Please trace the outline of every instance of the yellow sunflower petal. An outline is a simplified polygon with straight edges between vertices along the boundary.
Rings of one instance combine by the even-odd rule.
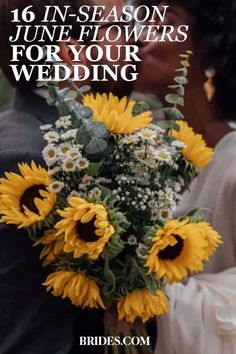
[[[96,94],[96,97],[92,94],[84,95],[83,102],[85,106],[90,107],[93,111],[94,120],[104,123],[109,131],[118,134],[129,134],[141,129],[146,128],[150,124],[152,120],[152,116],[150,111],[140,114],[134,117],[132,113],[135,103],[134,99],[128,102],[126,97],[120,100],[114,96],[110,93],[109,95],[103,94],[104,95]]]
[[[132,323],[137,319],[141,319],[144,323],[151,318],[168,312],[169,308],[168,300],[166,296],[162,290],[157,291],[156,295],[151,294],[148,289],[142,289],[138,290],[135,290],[131,292],[125,297],[121,299],[118,303],[117,308],[118,310],[119,320],[125,320]]]
[[[179,120],[175,122],[180,126],[180,131],[172,130],[170,131],[170,135],[177,139],[181,141],[187,146],[183,148],[182,152],[185,158],[198,168],[202,168],[208,164],[212,159],[214,154],[213,149],[206,146],[206,143],[201,135],[194,133],[193,129],[188,126],[187,122]]]
[[[95,281],[89,278],[82,273],[79,273],[71,271],[59,271],[54,273],[50,274],[43,285],[47,287],[47,291],[51,291],[54,296],[58,296],[64,298],[69,298],[74,305],[82,307],[98,308],[100,307],[104,309],[106,308],[102,300],[98,286]]]

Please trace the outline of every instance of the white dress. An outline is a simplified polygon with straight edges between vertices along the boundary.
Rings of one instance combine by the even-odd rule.
[[[179,216],[196,207],[207,208],[205,212],[207,219],[222,236],[224,244],[220,246],[209,262],[205,265],[205,273],[189,279],[186,285],[180,284],[168,286],[167,291],[170,298],[170,314],[157,318],[158,324],[158,339],[155,354],[236,354],[236,130],[227,134],[216,146],[214,159],[207,167],[203,169],[198,178],[193,182],[190,191],[184,193],[183,200],[178,209]]]

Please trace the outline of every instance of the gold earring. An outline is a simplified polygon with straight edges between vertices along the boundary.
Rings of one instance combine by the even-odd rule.
[[[205,70],[205,75],[207,79],[203,86],[204,92],[205,90],[206,96],[208,101],[211,102],[215,94],[215,90],[216,91],[212,80],[215,75],[215,70],[212,68]]]

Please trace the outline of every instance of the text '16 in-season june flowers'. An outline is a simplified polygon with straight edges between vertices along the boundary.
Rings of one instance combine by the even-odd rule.
[[[7,172],[0,182],[0,207],[1,221],[27,230],[36,247],[42,247],[41,258],[43,266],[50,267],[51,273],[42,285],[55,296],[69,298],[74,305],[82,307],[99,308],[109,311],[116,320],[129,322],[140,331],[141,324],[154,317],[168,312],[168,299],[165,293],[165,283],[180,282],[189,275],[202,271],[206,262],[221,242],[221,238],[204,219],[203,213],[195,210],[176,219],[173,214],[181,198],[182,190],[188,188],[200,169],[207,165],[213,157],[213,150],[207,147],[202,137],[189,127],[177,107],[183,104],[183,87],[187,82],[187,70],[190,52],[181,56],[182,65],[178,72],[182,75],[175,77],[174,93],[167,95],[166,100],[171,106],[164,109],[167,119],[154,125],[151,112],[146,110],[146,105],[124,98],[120,100],[113,95],[88,93],[88,88],[77,89],[71,81],[66,88],[60,89],[55,82],[47,83],[50,104],[55,104],[60,115],[54,126],[48,125],[40,127],[47,143],[42,153],[45,163],[45,169],[33,161],[30,165],[23,163],[19,165],[19,174]]]

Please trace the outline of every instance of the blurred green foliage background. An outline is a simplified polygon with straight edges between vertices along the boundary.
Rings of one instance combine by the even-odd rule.
[[[1,72],[0,70],[0,111],[3,111],[9,109],[13,97],[14,91]]]

